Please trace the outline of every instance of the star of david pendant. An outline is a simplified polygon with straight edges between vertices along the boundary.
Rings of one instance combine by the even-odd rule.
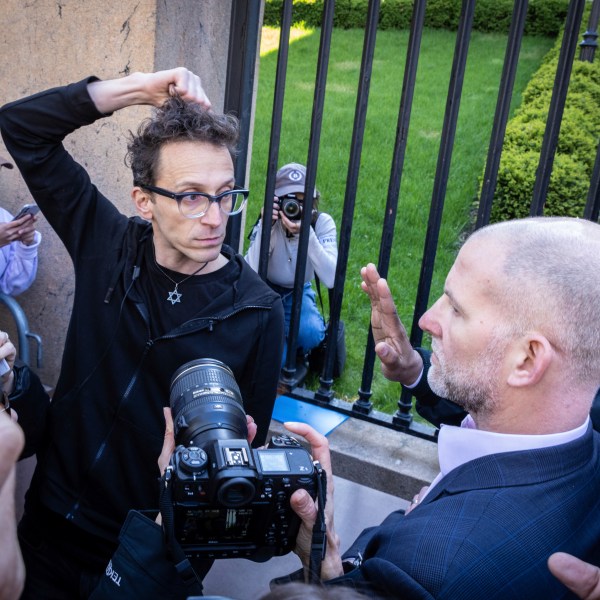
[[[174,290],[170,292],[169,292],[167,300],[171,302],[172,306],[176,303],[180,303],[181,301],[182,294],[178,292],[177,285]]]

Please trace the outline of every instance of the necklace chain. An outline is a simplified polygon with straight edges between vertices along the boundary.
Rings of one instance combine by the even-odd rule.
[[[194,272],[190,274],[185,277],[181,281],[177,282],[166,273],[161,267],[156,260],[155,254],[153,253],[154,262],[159,271],[168,279],[175,285],[174,289],[169,293],[166,299],[168,301],[173,305],[176,303],[181,303],[181,299],[183,294],[178,291],[178,286],[184,283],[193,276],[197,274],[201,271],[208,265],[208,261],[203,264]]]

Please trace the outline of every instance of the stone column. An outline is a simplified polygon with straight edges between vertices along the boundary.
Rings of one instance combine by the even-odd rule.
[[[104,79],[122,76],[135,71],[152,71],[184,65],[201,76],[215,109],[222,108],[224,96],[231,0],[123,0],[116,2],[93,0],[4,0],[0,20],[2,35],[0,42],[0,104],[55,86],[73,82],[92,74]],[[59,372],[63,346],[71,310],[74,288],[72,264],[61,243],[41,215],[37,224],[44,238],[40,247],[38,276],[31,288],[17,298],[28,318],[30,331],[40,335],[43,342],[43,366],[38,371],[44,383],[54,387]],[[127,135],[149,112],[149,107],[135,107],[121,111],[112,117],[77,132],[66,139],[66,146],[76,160],[86,167],[96,185],[125,214],[134,215],[130,192],[132,185],[130,170],[124,165]],[[0,174],[0,203],[14,214],[23,203],[31,202],[31,197],[17,170],[1,169]],[[13,340],[17,340],[16,329],[11,316],[4,306],[0,306],[0,329],[8,330]],[[36,367],[35,360],[36,344],[31,343],[32,366]],[[8,155],[0,142],[0,155]]]

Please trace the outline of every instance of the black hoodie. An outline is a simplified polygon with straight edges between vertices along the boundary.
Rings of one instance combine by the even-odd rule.
[[[72,159],[61,143],[66,135],[107,115],[99,114],[86,90],[93,77],[68,86],[52,89],[6,105],[0,111],[0,125],[5,144],[45,217],[65,245],[75,268],[75,293],[60,375],[49,413],[47,443],[38,452],[38,466],[26,504],[26,512],[40,500],[43,506],[67,518],[74,526],[114,543],[128,510],[157,507],[157,458],[161,450],[164,433],[163,405],[168,407],[170,378],[183,363],[206,356],[223,361],[232,369],[241,390],[246,412],[253,416],[258,426],[257,445],[265,441],[276,393],[283,340],[283,311],[280,299],[237,254],[225,246],[222,251],[230,263],[216,272],[198,276],[210,289],[210,302],[200,306],[196,316],[175,329],[158,334],[143,295],[145,278],[149,278],[148,247],[152,239],[151,225],[141,219],[126,217],[94,187],[86,170]]]

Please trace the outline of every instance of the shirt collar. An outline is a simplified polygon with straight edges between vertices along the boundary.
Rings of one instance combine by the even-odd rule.
[[[583,424],[569,431],[557,433],[537,435],[529,435],[507,434],[478,430],[471,416],[467,415],[459,427],[447,425],[442,425],[438,439],[438,455],[441,473],[445,475],[465,463],[478,458],[497,453],[538,449],[568,443],[584,435],[587,430],[590,418],[588,416]]]

